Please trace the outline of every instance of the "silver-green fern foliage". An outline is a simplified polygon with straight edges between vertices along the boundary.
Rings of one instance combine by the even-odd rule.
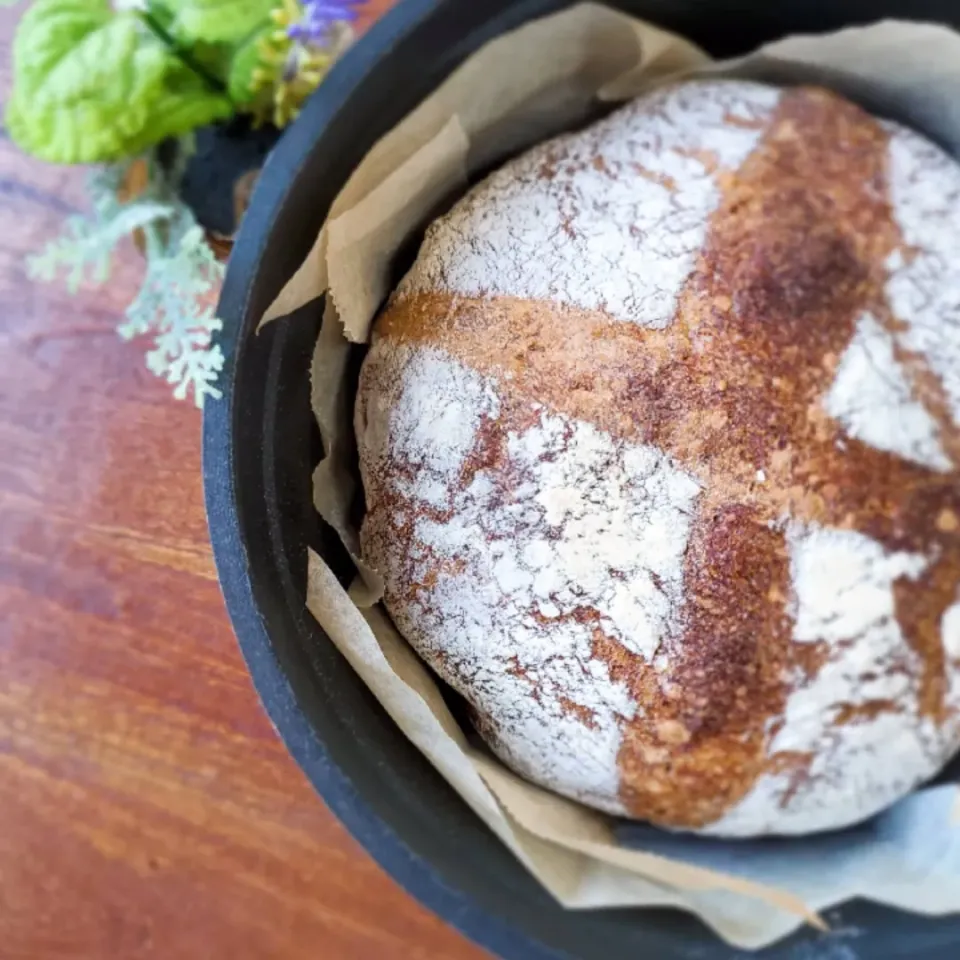
[[[119,241],[138,230],[143,235],[146,267],[140,290],[130,304],[118,332],[125,339],[148,334],[154,336],[153,348],[146,353],[147,368],[173,385],[173,394],[180,400],[191,394],[200,408],[206,397],[220,397],[216,382],[224,357],[218,344],[211,344],[211,336],[222,327],[209,304],[222,279],[223,271],[191,211],[176,194],[181,170],[163,168],[154,157],[148,159],[150,173],[146,189],[134,199],[124,203],[120,198],[129,164],[115,164],[95,169],[88,184],[92,208],[90,214],[69,218],[60,237],[52,241],[42,252],[28,259],[28,272],[35,279],[48,281],[63,276],[71,293],[86,284],[101,285],[109,280],[112,257]]]

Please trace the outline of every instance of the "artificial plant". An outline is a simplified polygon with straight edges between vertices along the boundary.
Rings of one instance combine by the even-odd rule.
[[[92,214],[68,221],[63,235],[29,262],[30,273],[43,280],[65,273],[72,288],[84,282],[102,283],[108,279],[111,253],[119,240],[134,232],[148,262],[143,283],[119,330],[125,337],[152,331],[156,342],[146,358],[150,369],[170,380],[177,396],[192,394],[200,406],[206,396],[217,395],[215,379],[223,358],[209,340],[218,323],[209,306],[222,270],[192,212],[179,195],[180,176],[193,131],[247,113],[255,123],[284,126],[292,120],[348,39],[353,0],[37,0],[23,14],[12,45],[13,85],[6,107],[6,129],[25,151],[53,163],[98,165],[90,180]],[[137,191],[129,190],[133,165],[140,171]],[[175,162],[161,160],[173,140]]]

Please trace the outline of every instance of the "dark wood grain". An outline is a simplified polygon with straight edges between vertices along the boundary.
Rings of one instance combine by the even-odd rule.
[[[58,285],[37,286],[26,277],[23,260],[59,230],[65,216],[84,206],[82,173],[43,165],[20,154],[5,135],[0,143],[0,488],[0,959],[5,960],[242,960],[318,958],[479,958],[482,954],[409,898],[362,852],[324,808],[278,740],[256,699],[233,638],[218,590],[203,516],[199,451],[200,415],[192,406],[176,402],[144,368],[144,343],[121,343],[114,330],[143,266],[132,247],[122,253],[109,287],[71,297]],[[0,91],[6,96],[15,10],[0,11]],[[367,19],[387,4],[381,0],[366,9]]]

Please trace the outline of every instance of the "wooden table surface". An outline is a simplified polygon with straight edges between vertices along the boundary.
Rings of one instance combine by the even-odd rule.
[[[144,342],[121,343],[114,331],[143,267],[131,246],[118,259],[110,286],[70,297],[60,285],[35,285],[26,276],[23,259],[58,231],[65,217],[84,207],[82,172],[43,165],[20,154],[5,133],[0,141],[0,577],[0,960],[300,960],[400,960],[477,960],[484,955],[403,893],[338,825],[285,751],[259,705],[235,642],[219,592],[202,510],[199,412],[176,400],[144,367]],[[9,91],[9,41],[23,6],[0,12],[0,97]]]

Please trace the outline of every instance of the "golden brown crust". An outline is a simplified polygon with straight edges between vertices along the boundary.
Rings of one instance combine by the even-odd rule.
[[[907,640],[923,659],[921,713],[938,723],[944,720],[946,681],[941,622],[960,585],[960,491],[956,473],[937,472],[846,436],[821,407],[859,317],[867,310],[888,330],[898,323],[884,296],[887,257],[903,245],[886,190],[887,132],[860,109],[823,90],[800,89],[784,94],[758,146],[738,170],[722,175],[722,201],[710,220],[707,243],[685,286],[673,324],[662,332],[612,320],[605,313],[504,297],[470,299],[436,292],[395,299],[377,323],[377,337],[433,345],[501,384],[505,396],[536,402],[627,441],[656,446],[703,484],[685,562],[683,635],[672,640],[669,678],[602,632],[598,612],[585,603],[579,616],[595,621],[593,651],[644,708],[625,728],[619,759],[622,801],[631,814],[673,827],[699,827],[713,822],[744,797],[763,773],[788,772],[798,788],[807,777],[812,755],[786,752],[767,757],[770,723],[782,714],[791,685],[818,672],[826,655],[823,644],[791,642],[790,571],[782,519],[863,532],[891,551],[921,552],[933,559],[921,577],[895,582],[896,614]],[[957,464],[960,438],[939,382],[918,357],[899,350],[917,396],[937,422],[940,444]],[[525,404],[508,405],[496,423],[488,423],[467,469],[490,466]],[[837,724],[855,723],[896,706],[879,700],[840,713]],[[589,708],[570,702],[569,709],[591,723]]]

